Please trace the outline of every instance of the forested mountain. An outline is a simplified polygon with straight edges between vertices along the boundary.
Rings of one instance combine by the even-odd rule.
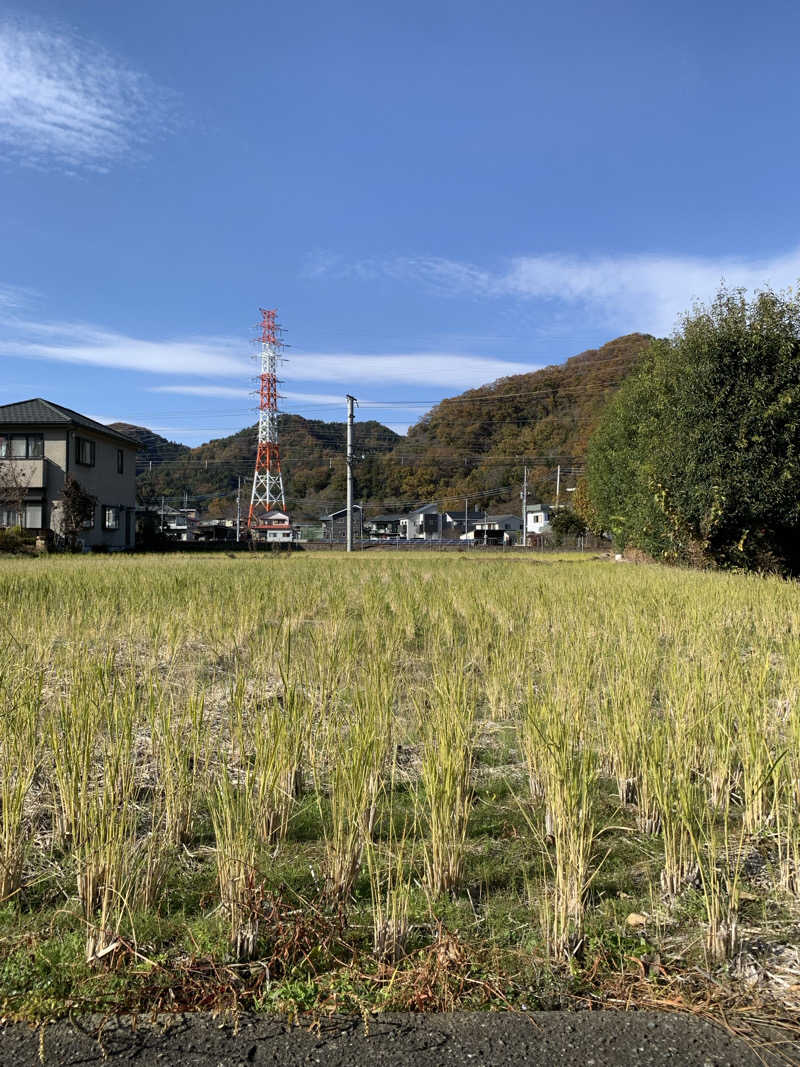
[[[124,422],[116,422],[109,424],[111,428],[140,442],[136,461],[137,475],[153,466],[173,459],[190,451],[188,446],[175,442],[170,441],[147,428]]]
[[[389,459],[385,482],[388,494],[402,500],[445,500],[454,507],[466,497],[493,512],[507,505],[517,510],[523,469],[527,464],[531,499],[542,498],[549,502],[553,494],[555,468],[561,463],[564,473],[582,468],[588,437],[603,407],[641,357],[652,337],[634,332],[568,359],[565,363],[526,374],[507,377],[439,403],[413,427]],[[562,485],[575,484],[567,475]]]
[[[181,452],[143,470],[138,479],[140,501],[147,504],[157,504],[163,494],[172,506],[181,506],[184,499],[191,506],[199,506],[212,517],[230,515],[234,511],[238,481],[241,476],[243,505],[248,504],[256,450],[257,426],[250,426],[236,433]],[[325,511],[341,506],[345,492],[345,423],[306,419],[294,414],[280,414],[278,420],[282,467],[287,507],[294,516],[315,518]],[[379,461],[403,439],[392,430],[375,421],[358,422],[354,428],[354,448],[359,460],[359,494],[368,499],[381,493]]]
[[[354,430],[356,500],[364,500],[372,511],[409,508],[418,502],[436,500],[456,509],[467,496],[473,505],[495,511],[508,507],[518,508],[523,466],[528,465],[531,499],[553,497],[555,467],[562,464],[565,489],[583,462],[588,436],[604,405],[637,362],[652,338],[642,334],[629,334],[540,371],[504,378],[439,403],[402,437],[376,421],[356,422]],[[156,504],[162,494],[176,507],[185,499],[213,516],[233,513],[238,479],[241,475],[243,501],[248,502],[256,445],[255,426],[192,449],[169,442],[143,428],[115,425],[141,440],[145,450],[140,464],[139,489],[142,502]],[[295,518],[314,518],[345,503],[345,423],[305,419],[297,415],[279,415],[279,432],[287,507]]]

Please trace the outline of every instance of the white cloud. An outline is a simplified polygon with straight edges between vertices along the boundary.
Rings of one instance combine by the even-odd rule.
[[[299,353],[292,355],[291,370],[287,368],[286,375],[294,380],[338,382],[345,384],[351,389],[357,389],[360,382],[371,384],[380,383],[413,386],[443,386],[455,389],[470,388],[508,375],[537,370],[539,366],[455,352],[414,352],[403,354]]]
[[[0,139],[19,160],[40,165],[48,161],[75,168],[87,167],[102,170],[163,127],[173,107],[170,94],[156,86],[145,74],[129,69],[122,61],[95,43],[81,39],[74,34],[26,27],[9,20],[0,23]]]
[[[219,385],[194,385],[186,383],[174,385],[152,386],[148,388],[149,392],[161,393],[200,397],[252,399],[258,393],[255,384],[251,389]],[[286,399],[306,404],[327,405],[340,405],[344,403],[344,397],[340,394],[328,394],[287,391],[281,389],[280,396]],[[253,373],[257,370],[253,366]]]
[[[195,378],[236,378],[243,382],[252,379],[256,372],[255,361],[243,354],[248,347],[242,340],[218,338],[143,340],[84,323],[41,323],[0,315],[0,356],[58,361],[156,374],[186,375]],[[352,391],[363,384],[389,384],[411,386],[443,386],[449,389],[471,388],[499,377],[536,369],[533,365],[459,353],[413,352],[406,354],[315,353],[294,351],[283,373],[286,379],[299,382],[336,383]],[[161,391],[182,392],[191,395],[247,397],[249,388],[193,384],[161,387]],[[342,397],[329,393],[285,394],[306,403],[339,403]]]
[[[754,290],[770,285],[779,290],[795,285],[800,277],[800,249],[771,259],[718,258],[642,255],[581,259],[570,257],[522,257],[515,260],[505,275],[497,281],[502,291],[525,297],[587,306],[603,320],[630,330],[639,329],[663,335],[671,332],[696,300],[706,303],[712,300],[723,279],[727,285]]]
[[[253,374],[252,360],[239,354],[246,345],[219,338],[150,341],[131,337],[85,323],[41,323],[5,317],[0,320],[4,336],[0,336],[0,355],[57,361],[161,374],[187,374],[211,377],[245,377]]]
[[[347,265],[331,254],[316,259],[312,276],[330,275],[368,279],[381,276],[423,284],[439,293],[490,298],[512,297],[543,302],[560,311],[578,308],[599,326],[623,331],[644,330],[662,335],[670,332],[695,300],[710,302],[723,280],[729,285],[754,290],[770,285],[779,290],[795,285],[800,277],[800,248],[780,255],[758,259],[741,256],[705,257],[649,254],[585,257],[559,254],[515,257],[491,271],[472,264],[438,257],[409,257],[364,260]]]

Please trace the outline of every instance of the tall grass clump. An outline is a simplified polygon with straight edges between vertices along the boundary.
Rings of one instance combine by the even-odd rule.
[[[199,799],[205,783],[211,747],[208,725],[205,712],[205,692],[201,689],[184,696],[151,690],[149,704],[149,722],[158,778],[158,788],[163,810],[163,832],[166,839],[172,846],[179,846],[190,840]]]
[[[525,748],[529,762],[535,769],[532,775],[537,783],[536,801],[540,789],[544,803],[540,833],[543,843],[549,842],[548,860],[552,876],[551,897],[544,910],[547,940],[553,956],[573,955],[582,945],[586,897],[592,877],[592,861],[596,836],[596,808],[599,773],[597,756],[591,744],[584,708],[571,702],[563,688],[557,688],[546,696],[530,693],[522,724]]]
[[[391,742],[391,717],[393,686],[389,672],[382,664],[372,668],[355,688],[342,694],[341,701],[315,728],[310,747],[312,776],[324,833],[326,890],[329,897],[341,903],[349,896],[360,869],[365,846],[373,833],[382,773]]]
[[[220,768],[214,779],[209,795],[209,808],[215,837],[217,876],[221,904],[228,917],[230,946],[233,958],[239,962],[253,959],[257,954],[260,912],[263,895],[263,881],[258,868],[258,815],[256,786],[253,777],[240,769],[238,773],[227,768]]]
[[[417,699],[418,719],[422,745],[419,806],[426,835],[426,885],[432,897],[457,890],[461,882],[465,860],[467,832],[473,797],[471,781],[476,727],[476,704],[474,686],[463,658],[455,657],[455,664],[438,666],[426,695]]]
[[[306,751],[310,726],[310,706],[298,686],[284,682],[283,693],[270,697],[263,706],[254,710],[250,729],[252,733],[252,773],[254,778],[256,829],[259,840],[266,846],[275,846],[286,837],[290,818],[300,783],[303,757]]]
[[[21,888],[24,868],[30,843],[31,829],[26,823],[25,804],[41,757],[39,739],[41,692],[41,679],[37,674],[19,671],[13,672],[8,667],[0,673],[0,904],[15,897]]]
[[[86,960],[91,963],[100,962],[113,952],[124,919],[132,915],[139,903],[142,851],[137,837],[136,768],[133,749],[137,702],[137,687],[130,678],[127,685],[111,673],[108,660],[89,670],[72,696],[71,711],[85,723],[79,734],[82,779],[70,774],[62,766],[61,775],[69,784],[68,799],[76,804],[70,820],[71,846],[75,860],[78,897],[82,906],[86,928]]]
[[[393,759],[390,777],[383,782],[381,792],[383,815],[387,825],[387,832],[379,841],[370,836],[365,845],[365,859],[370,881],[373,931],[373,949],[376,959],[395,965],[405,956],[410,929],[410,913],[415,843],[410,835],[409,819],[404,818],[401,826],[396,825],[396,813],[393,807],[396,780],[395,775],[396,765]]]

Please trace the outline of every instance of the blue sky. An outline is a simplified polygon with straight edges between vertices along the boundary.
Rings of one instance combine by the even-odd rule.
[[[260,306],[277,307],[292,347],[283,374],[284,409],[319,418],[342,419],[346,391],[363,401],[359,413],[404,429],[435,400],[504,375],[555,362],[632,329],[667,334],[694,298],[709,299],[721,281],[753,287],[794,285],[800,276],[797,187],[800,8],[789,2],[564,3],[459,1],[272,3],[142,0],[133,5],[97,0],[30,0],[0,10],[0,404],[38,394],[104,419],[131,420],[192,444],[253,423],[251,339]]]

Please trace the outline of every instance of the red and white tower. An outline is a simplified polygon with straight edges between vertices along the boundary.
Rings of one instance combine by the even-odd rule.
[[[258,357],[260,361],[259,390],[260,399],[258,429],[258,444],[248,523],[249,531],[264,530],[274,525],[269,514],[279,510],[285,513],[285,499],[281,473],[277,422],[278,416],[277,365],[283,345],[280,337],[281,329],[276,321],[277,310],[259,309],[261,313],[258,342],[260,350]]]

